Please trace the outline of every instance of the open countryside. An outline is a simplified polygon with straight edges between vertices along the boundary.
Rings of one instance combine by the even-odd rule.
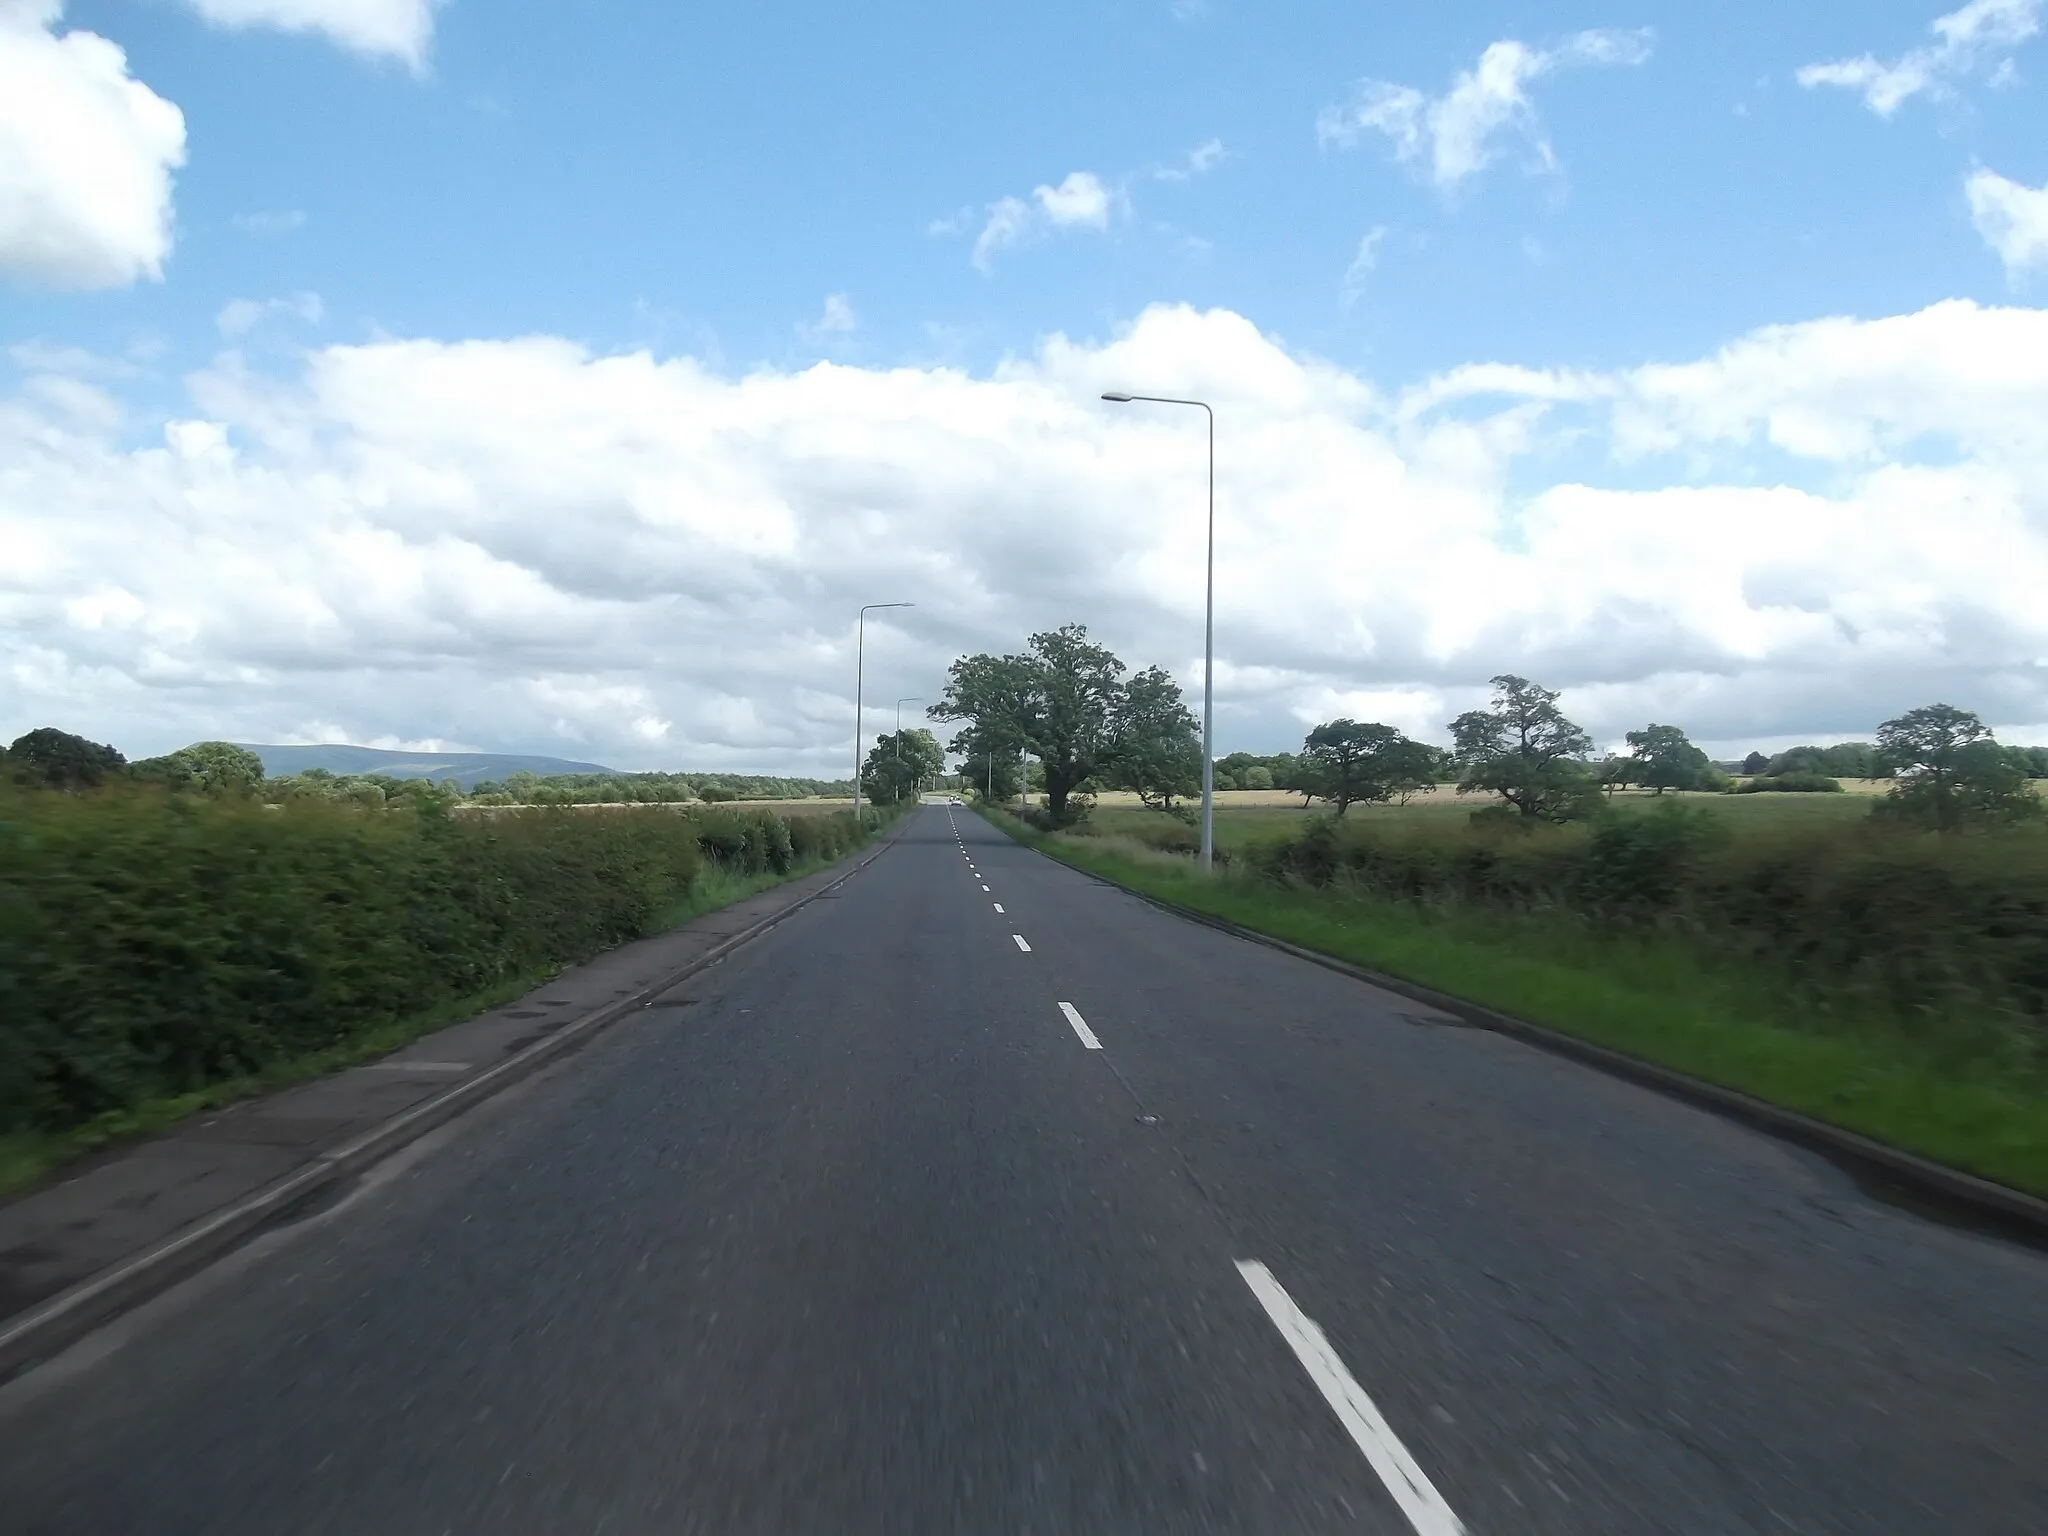
[[[1388,1536],[2040,1536],[2048,1531],[2048,167],[2048,0],[1576,6],[1050,0],[1036,7],[549,5],[520,0],[0,0],[0,1536],[1360,1533]]]

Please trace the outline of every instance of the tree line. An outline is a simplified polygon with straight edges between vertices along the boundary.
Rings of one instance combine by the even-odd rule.
[[[1564,822],[1591,817],[1618,788],[1644,788],[1654,793],[1841,789],[1830,771],[1894,781],[1876,814],[1939,828],[2032,819],[2043,809],[2028,780],[2048,776],[2048,749],[2006,747],[1974,713],[1946,704],[1925,705],[1883,723],[1874,742],[1797,748],[1768,759],[1758,753],[1739,766],[1753,777],[1739,785],[1677,726],[1652,722],[1625,735],[1626,751],[1595,759],[1591,735],[1561,712],[1558,693],[1515,674],[1493,677],[1490,703],[1449,721],[1449,748],[1414,740],[1390,724],[1341,718],[1317,724],[1293,754],[1231,754],[1213,764],[1217,788],[1284,789],[1330,804],[1340,817],[1353,805],[1395,802],[1449,783],[1461,793],[1493,796],[1496,814],[1532,821]],[[1146,805],[1170,811],[1199,792],[1202,749],[1178,685],[1157,665],[1134,673],[1078,623],[1032,635],[1020,653],[964,655],[952,664],[944,697],[927,711],[932,718],[964,723],[950,744],[967,786],[1000,803],[1020,794],[1027,757],[1037,757],[1048,824],[1065,826],[1085,815],[1094,791],[1132,789]]]
[[[199,742],[159,757],[130,762],[116,749],[48,726],[25,733],[0,753],[0,773],[23,787],[79,791],[113,783],[155,784],[169,791],[258,798],[273,802],[326,800],[372,806],[393,803],[536,805],[716,803],[848,796],[852,781],[762,775],[665,773],[536,775],[521,770],[500,781],[480,781],[466,792],[454,778],[437,781],[380,774],[338,775],[320,767],[289,776],[267,777],[260,757],[245,748],[219,741]]]

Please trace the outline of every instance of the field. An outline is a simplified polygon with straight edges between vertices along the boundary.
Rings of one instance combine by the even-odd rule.
[[[1887,791],[1889,784],[1876,780],[1845,780],[1843,794],[1762,794],[1744,795],[1672,793],[1659,797],[1640,790],[1620,791],[1611,798],[1616,810],[1647,810],[1670,803],[1703,808],[1728,819],[1732,828],[1812,826],[1858,819],[1869,814],[1871,798]],[[1329,815],[1329,807],[1319,802],[1304,811],[1300,794],[1282,791],[1224,791],[1216,795],[1216,836],[1218,847],[1231,850],[1290,839],[1311,819]],[[1406,804],[1352,806],[1344,820],[1361,825],[1465,822],[1472,812],[1495,802],[1488,796],[1462,795],[1446,788],[1411,797]],[[1169,826],[1174,818],[1144,808],[1135,793],[1115,792],[1098,795],[1090,821],[1103,833],[1141,833],[1144,828]]]

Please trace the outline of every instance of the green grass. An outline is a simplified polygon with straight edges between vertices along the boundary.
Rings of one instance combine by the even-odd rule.
[[[301,1083],[384,1056],[434,1031],[518,999],[561,974],[565,966],[547,966],[476,993],[366,1031],[339,1044],[276,1062],[262,1072],[220,1081],[183,1095],[152,1098],[61,1132],[18,1131],[0,1137],[0,1197],[28,1188],[68,1163],[114,1143],[162,1133],[192,1115]],[[795,866],[787,875],[733,873],[714,866],[705,867],[688,896],[664,909],[650,931],[662,932],[823,868],[834,860],[820,859]]]
[[[1046,837],[999,813],[989,818],[1016,839],[1107,879],[1327,954],[1443,991],[1809,1115],[2012,1187],[2048,1196],[2048,1083],[2035,1071],[2001,1071],[1980,1057],[1957,1058],[1907,1034],[1893,1020],[1836,1017],[1823,1027],[1792,1008],[1766,974],[1710,960],[1671,937],[1603,933],[1564,914],[1513,915],[1469,909],[1426,908],[1337,890],[1308,890],[1226,876],[1206,878],[1186,859],[1145,849],[1105,822],[1098,838]],[[1239,823],[1236,836],[1257,835]]]

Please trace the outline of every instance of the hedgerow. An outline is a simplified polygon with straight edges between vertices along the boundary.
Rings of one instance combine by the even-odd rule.
[[[432,804],[378,810],[310,799],[280,806],[123,786],[80,795],[0,787],[0,1132],[64,1130],[110,1112],[250,1074],[647,934],[713,870],[777,875],[843,854],[862,840],[848,813],[785,816],[759,809],[529,811],[455,816]]]

